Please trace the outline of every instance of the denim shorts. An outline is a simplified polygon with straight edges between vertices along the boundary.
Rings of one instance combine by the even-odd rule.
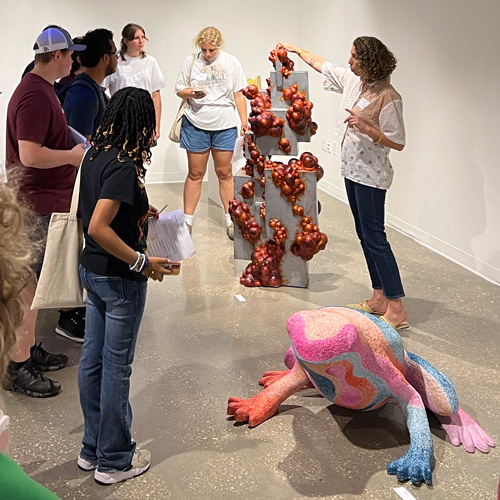
[[[233,151],[237,137],[237,127],[221,130],[203,130],[196,127],[183,115],[182,122],[180,140],[180,147],[192,152],[204,152],[212,148],[224,151]]]

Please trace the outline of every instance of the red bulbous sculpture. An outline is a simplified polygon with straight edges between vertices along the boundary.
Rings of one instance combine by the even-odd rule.
[[[243,198],[250,198],[254,197],[255,191],[255,184],[252,180],[248,182],[243,184],[241,189],[241,193],[240,193]]]
[[[288,139],[286,138],[282,138],[279,143],[279,149],[281,150],[286,154],[290,153],[292,148],[290,143]]]
[[[301,224],[303,229],[301,233],[297,231],[295,241],[290,248],[293,254],[307,261],[312,259],[317,253],[325,248],[328,241],[327,234],[320,232],[318,226],[312,223],[311,217],[303,217]]]
[[[287,237],[287,232],[286,228],[279,219],[272,219],[269,221],[269,225],[274,231],[273,240],[283,249],[285,248],[285,244]]]
[[[283,284],[280,268],[283,256],[285,252],[275,241],[271,240],[264,245],[258,246],[252,254],[251,262],[244,271],[240,279],[241,284],[248,287],[261,286],[278,287]]]
[[[232,220],[239,228],[243,238],[248,240],[250,243],[255,244],[260,240],[260,236],[263,228],[256,222],[254,217],[251,214],[248,205],[232,198],[229,202],[228,211]]]
[[[297,160],[291,160],[287,166],[280,164],[273,166],[272,179],[274,184],[281,189],[282,194],[287,197],[290,202],[295,202],[298,196],[299,196],[305,191],[305,184],[300,177],[299,170],[297,166]]]
[[[294,70],[294,62],[288,58],[288,53],[282,44],[277,44],[275,49],[271,50],[270,54],[269,59],[273,64],[274,68],[276,68],[276,62],[277,58],[282,64],[281,73],[286,79],[289,76],[290,72]]]
[[[265,219],[266,214],[265,203],[266,202],[262,202],[262,203],[260,207],[260,217],[261,219]]]
[[[242,91],[243,95],[248,99],[255,99],[259,93],[259,90],[257,86],[253,84],[246,86]]]

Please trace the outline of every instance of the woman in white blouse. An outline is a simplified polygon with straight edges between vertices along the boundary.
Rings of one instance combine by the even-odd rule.
[[[105,79],[103,83],[104,88],[109,89],[111,96],[123,87],[133,87],[145,89],[151,93],[155,107],[156,117],[156,126],[155,141],[160,137],[160,128],[162,104],[160,91],[165,85],[163,75],[155,58],[145,53],[145,43],[148,39],[146,36],[144,28],[137,24],[129,23],[123,29],[120,50],[116,72]]]
[[[323,75],[325,90],[335,91],[342,94],[341,110],[337,124],[337,131],[342,139],[341,160],[341,173],[345,179],[346,190],[356,229],[366,260],[373,288],[372,298],[350,306],[372,314],[380,315],[381,319],[394,328],[401,329],[408,328],[407,315],[401,300],[404,292],[397,264],[385,232],[385,196],[393,178],[393,168],[388,156],[392,148],[400,152],[405,146],[405,133],[402,110],[402,99],[389,82],[391,74],[396,66],[396,58],[381,41],[373,37],[362,36],[354,40],[348,63],[351,68],[344,68],[327,62],[324,58],[287,43],[282,43],[288,51],[297,53],[306,63]]]

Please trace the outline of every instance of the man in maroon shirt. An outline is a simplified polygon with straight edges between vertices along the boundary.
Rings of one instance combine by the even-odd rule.
[[[34,69],[24,77],[11,97],[7,113],[7,141],[6,148],[8,177],[18,175],[20,182],[20,199],[35,212],[34,225],[45,232],[52,212],[69,212],[72,193],[77,170],[83,156],[85,144],[73,145],[69,132],[66,119],[53,87],[56,80],[69,74],[72,62],[72,50],[85,50],[85,45],[75,45],[67,31],[56,26],[41,32],[34,46],[35,62]],[[35,397],[49,397],[60,393],[60,384],[42,375],[39,370],[55,370],[65,367],[69,357],[61,354],[55,355],[47,352],[34,342],[37,312],[29,310],[36,288],[36,280],[22,292],[26,307],[26,320],[18,332],[19,346],[17,355],[9,366],[10,380],[3,385],[6,389],[20,392]],[[56,331],[60,329],[70,334],[83,335],[84,316],[80,310],[62,311]],[[39,274],[43,260],[43,251],[35,270]]]

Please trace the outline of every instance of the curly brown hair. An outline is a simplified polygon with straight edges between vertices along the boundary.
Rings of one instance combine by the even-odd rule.
[[[355,39],[353,43],[356,52],[356,56],[360,62],[360,75],[362,79],[369,83],[389,78],[389,77],[396,67],[397,61],[392,52],[377,38],[365,36],[362,36]]]
[[[7,184],[0,181],[0,322],[0,379],[4,375],[9,361],[13,353],[16,341],[16,330],[24,321],[25,305],[20,294],[34,276],[32,265],[37,254],[37,244],[31,237],[31,228],[25,223],[30,213],[27,209],[20,205],[16,197],[16,188],[11,183]]]

